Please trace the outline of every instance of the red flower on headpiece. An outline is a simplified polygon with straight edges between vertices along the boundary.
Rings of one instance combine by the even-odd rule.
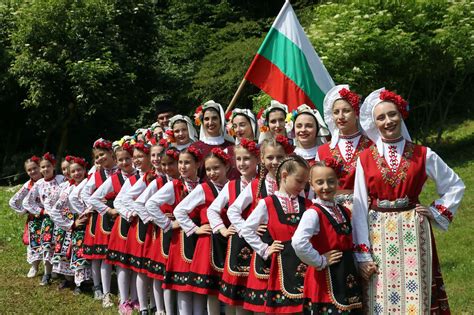
[[[46,160],[48,161],[54,166],[56,163],[56,159],[54,155],[49,152],[48,152],[44,154],[42,158],[44,159],[42,160]]]
[[[111,150],[112,148],[112,142],[109,141],[102,138],[100,138],[94,142],[93,147],[95,149],[102,149]]]
[[[86,169],[88,168],[88,164],[87,162],[84,158],[78,157],[74,157],[72,161],[72,163],[78,164],[82,166],[82,167]]]
[[[256,142],[248,139],[247,138],[244,138],[240,139],[240,146],[244,148],[251,153],[257,157],[259,157],[260,153],[259,149]]]
[[[404,119],[408,118],[409,110],[408,102],[405,100],[399,95],[393,92],[388,90],[385,90],[380,93],[379,97],[382,101],[386,101],[394,103],[397,107],[403,119]]]
[[[356,113],[358,115],[359,115],[360,109],[359,105],[360,103],[360,99],[359,95],[345,88],[344,88],[339,91],[339,95],[350,104]]]
[[[169,144],[167,140],[162,138],[162,140],[161,138],[158,142],[158,144],[161,146],[165,148],[168,148],[169,146]]]
[[[324,163],[326,166],[327,167],[332,168],[335,172],[338,178],[342,177],[344,169],[343,170],[343,165],[340,163],[335,159],[331,157],[327,157],[329,158],[324,159]]]
[[[76,157],[69,155],[68,155],[65,157],[65,161],[69,162],[70,164],[74,159]]]
[[[216,147],[211,150],[211,153],[223,161],[226,165],[229,164],[230,160],[230,156],[226,153],[220,148]]]
[[[200,126],[202,122],[202,118],[203,110],[202,105],[201,105],[197,107],[195,112],[194,115],[194,121],[197,126]]]
[[[122,146],[122,149],[126,151],[131,155],[133,156],[133,152],[134,148],[129,142],[124,142]]]
[[[150,146],[146,144],[145,143],[140,141],[134,144],[134,148],[141,151],[146,154],[149,154],[150,152]]]
[[[167,136],[167,141],[170,143],[175,143],[176,141],[176,139],[175,139],[173,130],[169,129],[165,131],[165,133]]]
[[[187,152],[193,155],[196,159],[198,161],[202,160],[202,152],[197,148],[193,146],[191,146],[187,148]]]
[[[291,144],[290,143],[288,138],[282,135],[278,135],[275,137],[275,141],[283,146],[285,153],[289,155],[289,154],[293,153],[294,149],[294,146]]]
[[[41,159],[37,156],[35,155],[34,155],[30,157],[29,160],[39,165]]]
[[[172,158],[176,161],[180,160],[179,159],[179,151],[173,149],[169,149],[165,151],[165,154],[168,156]]]
[[[145,138],[147,141],[147,142],[151,141],[152,137],[153,139],[153,134],[150,129],[147,129],[147,130],[145,134]]]

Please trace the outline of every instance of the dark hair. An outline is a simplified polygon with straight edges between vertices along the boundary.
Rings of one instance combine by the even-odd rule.
[[[280,188],[281,174],[283,171],[287,171],[289,175],[295,173],[298,166],[308,169],[309,169],[309,166],[306,160],[301,157],[297,155],[292,155],[282,160],[277,169],[276,174],[276,179],[278,187]]]
[[[270,113],[277,111],[281,111],[283,114],[285,118],[287,114],[288,113],[284,112],[286,111],[280,108],[275,108],[271,109],[267,114],[266,117],[265,117],[268,122]]]
[[[156,116],[163,113],[170,112],[174,113],[174,110],[172,102],[169,100],[163,100],[155,102],[155,106],[156,110],[155,109]]]

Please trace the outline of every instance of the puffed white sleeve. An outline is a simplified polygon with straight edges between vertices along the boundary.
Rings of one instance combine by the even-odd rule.
[[[23,201],[22,205],[25,210],[34,215],[39,215],[44,208],[42,201],[41,202],[39,192],[40,184],[41,184],[43,180],[41,179],[35,183]]]
[[[321,255],[313,246],[310,241],[313,236],[318,234],[320,230],[320,226],[318,213],[315,210],[309,209],[304,212],[301,219],[296,231],[292,238],[292,246],[294,249],[296,254],[300,259],[303,262],[320,270],[325,268],[327,264],[325,257]]]
[[[73,188],[68,197],[70,206],[72,211],[77,214],[82,214],[85,210],[86,207],[82,200],[80,196],[80,194],[85,185],[86,185],[87,181],[85,178],[81,183]]]
[[[457,174],[434,152],[429,148],[427,148],[426,163],[426,175],[435,182],[437,191],[439,198],[434,201],[429,207],[435,219],[435,225],[444,230],[447,230],[460,204],[464,194],[465,186],[463,182]]]
[[[109,207],[103,202],[104,197],[109,193],[114,191],[113,190],[112,177],[110,177],[106,179],[106,181],[90,196],[89,201],[89,203],[93,209],[99,213],[99,214],[104,215]]]
[[[236,199],[233,204],[229,206],[229,208],[227,212],[227,216],[239,235],[242,236],[241,232],[244,225],[245,221],[242,217],[242,212],[248,207],[252,204],[253,200],[252,188],[252,184],[248,184],[244,190],[240,194]]]
[[[369,262],[373,261],[370,251],[369,231],[368,222],[368,194],[365,179],[365,174],[359,158],[357,164],[355,178],[352,221],[353,227],[353,240],[355,248],[355,257],[358,262]]]
[[[212,229],[214,234],[218,233],[221,228],[225,227],[224,223],[221,217],[221,213],[222,209],[226,206],[229,200],[229,183],[226,183],[225,185],[218,195],[212,203],[207,210],[207,214],[209,221],[209,223]]]
[[[153,219],[146,209],[145,206],[146,203],[151,197],[158,189],[157,183],[154,179],[145,189],[139,196],[140,197],[136,198],[133,204],[134,211],[136,212],[144,223],[148,223],[149,222]]]
[[[22,203],[26,196],[28,195],[29,191],[28,187],[30,182],[31,181],[28,181],[24,184],[23,184],[21,188],[10,198],[9,203],[10,208],[19,214],[23,214],[27,212],[26,211],[23,207]]]
[[[67,217],[69,211],[65,211],[66,208],[70,208],[69,199],[68,197],[75,187],[74,185],[70,185],[62,190],[57,201],[56,202],[49,213],[54,223],[59,227],[67,230],[70,229],[74,222],[72,219]]]
[[[167,232],[171,227],[172,222],[162,211],[160,207],[165,204],[171,205],[175,203],[174,185],[172,181],[169,181],[160,189],[146,202],[145,207],[147,211],[152,218],[155,224],[156,224],[164,231],[162,232]]]
[[[132,209],[127,208],[124,202],[123,201],[124,196],[126,195],[127,191],[131,189],[132,185],[129,178],[127,179],[126,179],[120,191],[117,195],[113,203],[114,207],[122,218],[128,221],[132,212]]]
[[[190,218],[188,214],[192,212],[195,208],[205,203],[205,194],[201,183],[189,193],[176,207],[173,212],[173,213],[180,225],[183,230],[187,236],[194,234],[198,227]]]
[[[130,212],[130,215],[133,215],[134,213],[138,214],[135,208],[135,201],[143,192],[146,188],[146,184],[144,180],[144,176],[140,177],[135,184],[123,194],[121,201],[126,209]]]
[[[242,236],[247,242],[255,251],[259,255],[266,260],[268,257],[268,249],[270,246],[262,241],[261,237],[257,235],[257,230],[260,225],[268,223],[268,210],[265,201],[261,199],[255,208],[246,220],[244,225],[242,229]]]
[[[95,178],[94,173],[87,181],[84,187],[81,189],[80,196],[82,200],[82,202],[84,202],[86,206],[86,208],[91,208],[91,206],[89,200],[90,197],[94,191],[95,187]]]

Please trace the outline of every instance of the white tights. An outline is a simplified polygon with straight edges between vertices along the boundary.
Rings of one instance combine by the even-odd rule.
[[[105,294],[110,293],[111,281],[112,265],[109,264],[104,261],[106,260],[102,260],[100,271],[102,286],[103,294]]]
[[[179,292],[178,290],[177,295],[178,307],[178,311],[180,315],[201,315],[205,314],[206,297],[207,296],[189,292]]]
[[[136,273],[132,272],[128,269],[117,266],[117,276],[118,286],[120,297],[120,303],[123,303],[130,299],[132,301],[137,300],[136,279]]]
[[[172,291],[170,290],[163,290],[162,287],[162,283],[160,280],[154,279],[153,282],[153,295],[154,297],[157,310],[157,313],[166,311],[166,315],[174,315],[174,306],[175,304],[171,301],[169,300],[172,300]]]

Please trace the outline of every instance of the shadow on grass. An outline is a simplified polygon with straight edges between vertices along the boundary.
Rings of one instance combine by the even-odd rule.
[[[438,155],[442,157],[445,162],[451,167],[462,167],[467,165],[473,159],[474,145],[474,132],[469,135],[461,140],[450,142],[448,142],[449,140],[438,145],[434,145],[430,146]]]

